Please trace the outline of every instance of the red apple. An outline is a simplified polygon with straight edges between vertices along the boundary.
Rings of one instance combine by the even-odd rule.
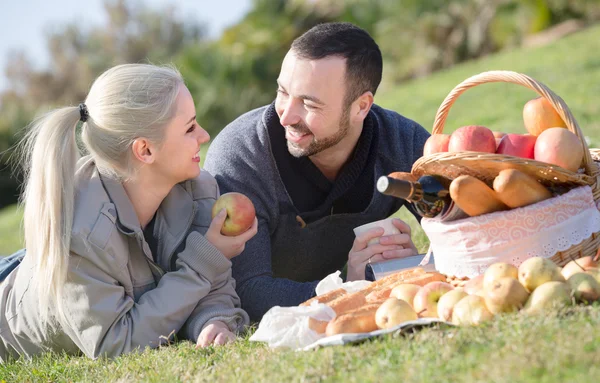
[[[448,283],[439,281],[434,281],[428,283],[419,290],[415,296],[413,305],[416,312],[422,317],[438,317],[438,310],[437,306],[440,299],[446,292],[453,290],[453,286]]]
[[[224,194],[219,197],[213,206],[212,211],[212,219],[223,209],[227,211],[227,216],[221,230],[221,234],[228,236],[236,236],[241,234],[248,230],[252,225],[256,216],[254,206],[251,200],[243,194],[234,192]]]
[[[474,151],[492,153],[496,153],[496,141],[494,135],[491,130],[483,126],[473,125],[465,126],[459,128],[451,134],[448,150],[449,152]]]
[[[534,150],[537,137],[532,135],[524,134],[525,135],[511,133],[504,136],[500,141],[496,153],[524,158],[533,159],[534,157]]]
[[[423,156],[427,156],[434,153],[443,152],[447,152],[450,139],[450,134],[434,134],[429,137],[424,146],[423,152]]]

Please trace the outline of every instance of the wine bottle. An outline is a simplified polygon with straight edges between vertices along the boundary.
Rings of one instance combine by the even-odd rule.
[[[412,204],[416,212],[423,217],[430,218],[438,218],[444,221],[449,221],[466,217],[466,214],[455,205],[451,198],[449,191],[450,180],[444,177],[433,175],[426,175],[419,178],[417,182],[413,182],[394,178],[387,176],[382,176],[378,179],[376,187],[379,192],[388,195],[403,199]]]

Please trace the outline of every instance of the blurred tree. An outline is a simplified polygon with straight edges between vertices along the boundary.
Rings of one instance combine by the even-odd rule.
[[[138,1],[108,0],[103,4],[108,20],[107,25],[87,29],[80,25],[72,24],[53,29],[47,36],[47,45],[50,55],[50,67],[40,70],[35,70],[23,52],[18,52],[11,56],[5,69],[10,89],[0,95],[0,154],[0,183],[0,208],[16,201],[17,194],[18,176],[11,177],[8,162],[11,153],[9,149],[18,139],[17,133],[40,111],[56,106],[77,104],[85,99],[86,94],[94,79],[107,68],[121,63],[148,62],[159,64],[171,63],[182,49],[203,39],[206,30],[195,21],[183,21],[178,18],[173,6],[157,10],[148,8]]]

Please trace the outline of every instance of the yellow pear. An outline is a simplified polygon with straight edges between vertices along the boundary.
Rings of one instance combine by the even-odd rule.
[[[570,276],[567,281],[572,291],[573,296],[577,302],[592,303],[600,298],[600,284],[591,274],[584,272],[579,272]]]
[[[502,262],[491,264],[485,271],[484,276],[483,285],[484,289],[488,289],[490,285],[499,279],[505,277],[510,277],[518,280],[518,268],[514,265]]]
[[[493,314],[488,310],[485,304],[484,298],[478,295],[467,295],[458,302],[454,307],[452,317],[452,323],[456,325],[477,325],[493,318]]]
[[[419,285],[406,283],[407,284],[401,284],[393,288],[390,294],[390,297],[394,297],[398,299],[402,299],[411,305],[411,307],[413,306],[414,298],[417,293],[421,288]]]
[[[534,291],[539,286],[549,281],[566,282],[560,271],[560,268],[555,263],[548,259],[540,257],[532,257],[523,262],[518,269],[519,274],[518,275],[519,282],[530,292]]]
[[[437,310],[439,318],[449,322],[452,321],[452,315],[454,307],[461,299],[468,295],[466,292],[461,289],[455,289],[443,294],[438,303]]]
[[[376,311],[375,322],[380,329],[385,329],[390,328],[407,321],[419,319],[417,314],[410,304],[403,300],[391,297],[387,299]]]
[[[531,294],[524,307],[524,311],[528,313],[539,313],[551,309],[570,305],[572,304],[571,291],[567,283],[555,281],[550,281],[538,286]]]
[[[529,294],[519,281],[512,277],[503,277],[494,282],[486,289],[485,302],[488,309],[494,314],[513,312],[522,308],[529,297]]]

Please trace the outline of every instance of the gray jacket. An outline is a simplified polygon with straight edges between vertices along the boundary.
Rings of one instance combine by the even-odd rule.
[[[210,210],[219,194],[218,186],[211,175],[203,170],[199,177],[176,185],[161,204],[155,218],[154,236],[158,243],[155,257],[151,252],[129,199],[120,183],[100,175],[91,158],[85,156],[78,164],[76,176],[76,196],[67,281],[64,287],[63,309],[66,315],[63,321],[52,307],[49,322],[41,323],[38,309],[36,292],[30,283],[34,264],[28,256],[0,285],[0,360],[21,355],[30,356],[50,350],[74,353],[81,351],[91,358],[102,356],[113,357],[149,346],[155,347],[171,338],[176,333],[195,342],[202,328],[211,320],[220,320],[228,324],[232,331],[240,331],[248,322],[248,316],[241,308],[231,273],[231,262],[203,236],[211,221]]]

